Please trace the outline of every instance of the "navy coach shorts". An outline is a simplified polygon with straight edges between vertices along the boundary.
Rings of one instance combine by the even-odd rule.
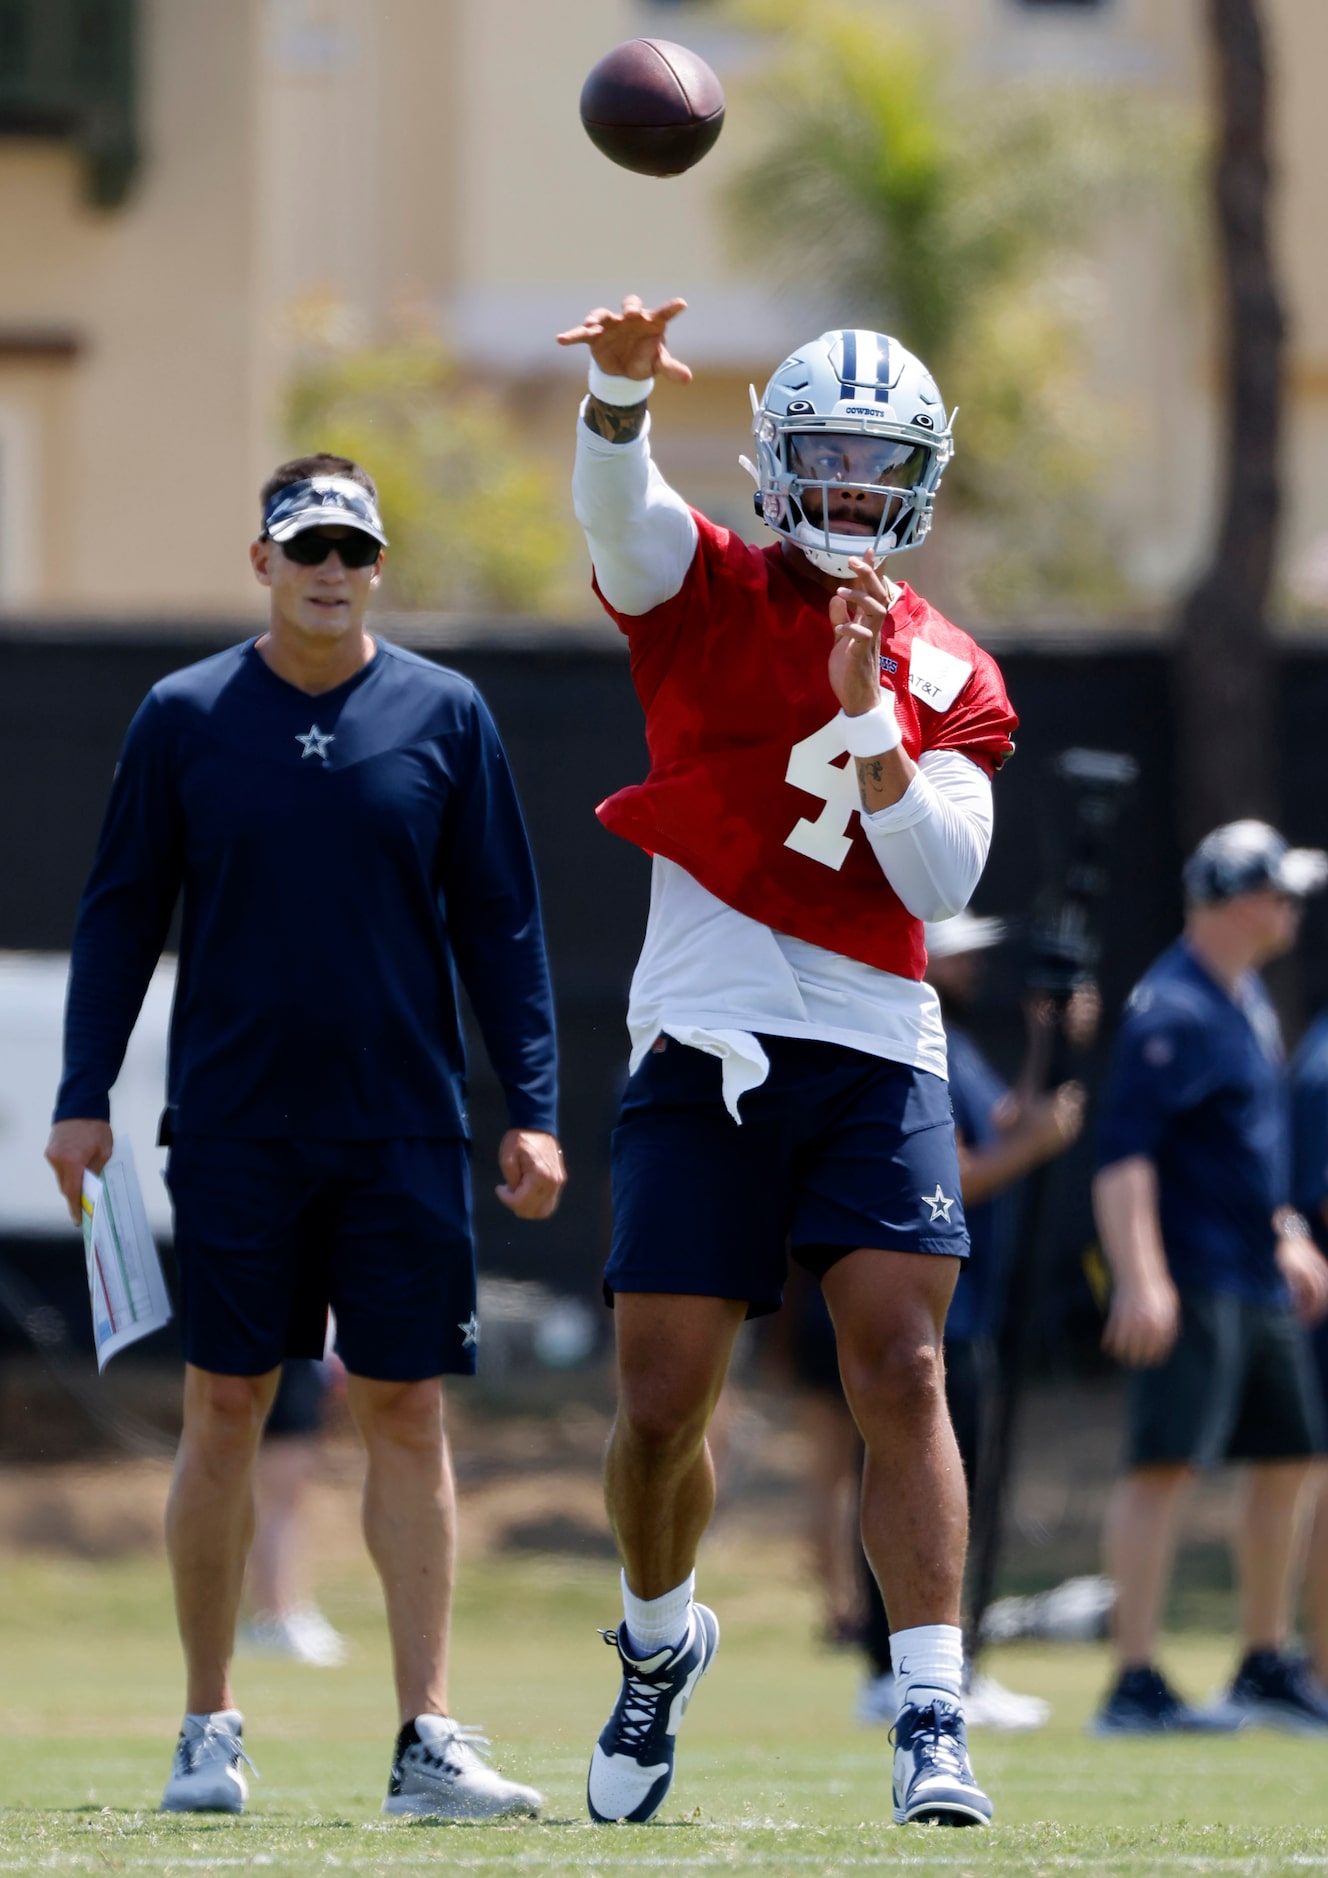
[[[322,1357],[329,1305],[336,1313],[338,1351],[353,1376],[403,1382],[475,1371],[477,1328],[468,1144],[455,1138],[366,1141],[175,1136],[166,1175],[174,1206],[181,1332],[185,1359],[200,1368],[226,1375],[263,1375],[291,1357]]]
[[[657,1042],[627,1084],[612,1146],[613,1239],[604,1282],[607,1301],[620,1291],[714,1296],[747,1301],[751,1317],[779,1309],[789,1254],[818,1276],[854,1248],[869,1248],[968,1257],[949,1085],[940,1077],[828,1042],[761,1036],[771,1067],[765,1083],[741,1096],[739,1127],[723,1105],[720,1059],[666,1037]]]
[[[1132,1371],[1128,1384],[1126,1468],[1182,1464],[1204,1469],[1225,1460],[1254,1462],[1302,1459],[1323,1449],[1322,1406],[1319,1402],[1308,1334],[1290,1309],[1250,1303],[1234,1295],[1185,1288],[1181,1290],[1181,1331],[1163,1363]]]
[[[325,1367],[321,1361],[290,1357],[284,1363],[278,1388],[264,1426],[265,1439],[306,1438],[319,1434],[323,1428],[325,1403],[329,1388]]]

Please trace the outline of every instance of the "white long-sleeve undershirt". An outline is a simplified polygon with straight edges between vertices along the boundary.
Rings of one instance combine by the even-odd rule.
[[[686,502],[665,482],[649,450],[650,417],[647,412],[640,435],[628,443],[614,443],[591,431],[584,422],[584,402],[578,422],[573,482],[574,511],[584,531],[601,594],[616,611],[631,616],[642,615],[680,591],[697,547],[698,530]]]
[[[924,751],[907,790],[897,803],[872,814],[862,814],[860,821],[883,873],[910,914],[927,921],[946,920],[964,909],[976,888],[988,856],[993,828],[993,804],[990,780],[978,765],[958,751]]]
[[[661,1031],[723,1058],[725,1099],[736,1119],[739,1095],[762,1081],[769,1067],[757,1034],[814,1037],[946,1075],[945,1045],[938,1004],[932,988],[766,928],[718,900],[675,863],[654,857],[650,917],[628,1004],[633,1070]],[[650,455],[648,414],[638,439],[619,445],[587,429],[581,407],[572,490],[575,510],[586,536],[600,591],[615,610],[630,617],[646,613],[680,591],[697,548],[697,526],[685,502],[665,481]],[[991,782],[979,766],[957,751],[926,751],[903,797],[888,808],[859,818],[884,875],[910,914],[926,920],[945,920],[966,906],[984,867],[992,834]]]

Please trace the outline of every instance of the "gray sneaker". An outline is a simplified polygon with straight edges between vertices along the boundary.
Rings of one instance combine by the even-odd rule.
[[[347,1643],[315,1605],[305,1604],[285,1612],[260,1615],[240,1626],[237,1638],[238,1648],[249,1654],[278,1657],[314,1667],[333,1667],[343,1665],[347,1656]]]
[[[211,1713],[201,1722],[186,1716],[176,1747],[172,1768],[159,1810],[166,1812],[210,1812],[241,1813],[249,1791],[240,1763],[253,1767],[241,1744],[243,1717],[237,1709]]]
[[[543,1796],[535,1790],[506,1779],[488,1764],[481,1751],[489,1748],[488,1739],[476,1728],[463,1726],[448,1716],[422,1715],[404,1725],[397,1739],[388,1792],[381,1811],[387,1815],[476,1821],[520,1814],[534,1816],[543,1804]]]

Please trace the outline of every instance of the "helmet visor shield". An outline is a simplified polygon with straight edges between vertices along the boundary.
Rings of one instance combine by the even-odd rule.
[[[906,491],[911,490],[924,475],[932,452],[930,448],[894,439],[855,434],[817,431],[789,433],[787,440],[787,459],[790,475],[802,483],[839,483]]]

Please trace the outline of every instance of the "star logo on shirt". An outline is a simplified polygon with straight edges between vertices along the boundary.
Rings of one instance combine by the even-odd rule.
[[[457,1327],[463,1332],[463,1349],[477,1346],[479,1339],[479,1325],[476,1313],[473,1310],[467,1322],[459,1323]]]
[[[919,1199],[931,1209],[928,1223],[936,1223],[938,1219],[949,1225],[950,1221],[950,1209],[955,1203],[955,1198],[945,1196],[938,1181],[934,1195],[918,1195]]]
[[[296,734],[295,740],[303,746],[302,759],[314,756],[327,762],[327,747],[335,738],[335,733],[322,732],[315,721],[308,733]]]

